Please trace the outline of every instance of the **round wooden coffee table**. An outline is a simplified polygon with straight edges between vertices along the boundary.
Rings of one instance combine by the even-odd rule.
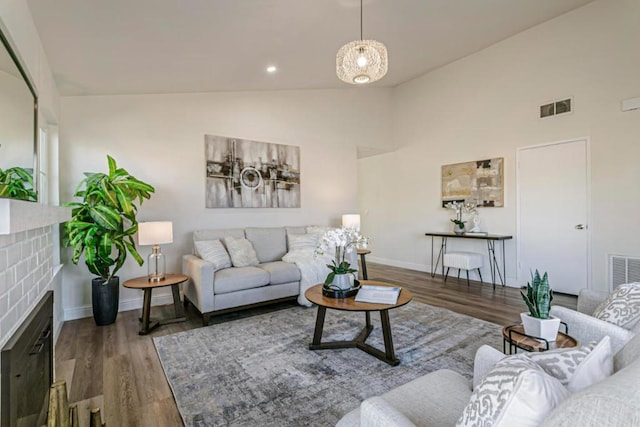
[[[409,290],[402,288],[396,304],[379,304],[356,302],[355,297],[341,298],[330,298],[322,295],[322,285],[318,284],[306,290],[305,296],[308,300],[317,305],[318,309],[313,339],[309,346],[310,350],[350,348],[357,348],[393,366],[399,365],[400,360],[395,356],[388,310],[408,304],[414,297]],[[366,323],[360,334],[350,341],[321,342],[325,316],[327,309],[364,312]],[[365,342],[373,328],[370,317],[371,311],[379,311],[380,313],[385,351],[383,352]],[[362,280],[360,284],[367,285],[398,287],[395,285],[377,281]]]
[[[556,341],[549,341],[529,336],[525,334],[523,325],[520,324],[516,325],[505,326],[503,329],[503,353],[508,354],[513,354],[519,348],[526,351],[533,352],[543,352],[551,349],[576,347],[578,343],[576,339],[565,333],[559,331],[557,336]],[[509,353],[507,353],[507,343],[509,346]]]
[[[166,274],[164,280],[157,282],[149,282],[148,276],[144,276],[128,280],[122,286],[133,289],[139,289],[144,291],[142,316],[140,320],[142,323],[139,335],[145,335],[149,333],[158,326],[165,324],[185,321],[186,319],[184,312],[184,308],[180,302],[179,284],[189,280],[188,276],[180,274]],[[152,289],[166,286],[171,286],[174,302],[175,318],[151,322],[150,317]]]

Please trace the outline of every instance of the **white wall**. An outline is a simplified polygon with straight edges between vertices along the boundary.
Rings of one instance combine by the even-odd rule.
[[[506,168],[506,208],[481,209],[482,226],[494,233],[516,235],[515,157],[517,148],[578,137],[591,137],[591,198],[592,288],[607,289],[607,255],[613,253],[640,256],[640,245],[638,237],[640,202],[638,187],[640,180],[640,110],[621,113],[620,100],[640,96],[640,2],[636,0],[600,0],[522,33],[477,53],[397,87],[393,95],[393,142],[397,149],[392,153],[359,160],[358,195],[364,233],[373,238],[371,260],[423,270],[430,269],[430,240],[423,236],[426,231],[450,230],[451,211],[440,208],[440,165],[504,156]],[[538,118],[538,105],[568,96],[574,97],[574,113],[542,120]],[[515,243],[510,241],[507,245],[508,280],[512,284],[526,282],[527,276],[516,280]],[[483,243],[455,240],[452,244],[485,251]]]
[[[171,220],[174,224],[174,243],[161,248],[167,257],[167,271],[179,272],[181,255],[191,252],[190,234],[195,229],[339,223],[340,214],[356,210],[357,172],[356,145],[381,146],[389,143],[391,134],[391,89],[357,89],[334,90],[121,96],[63,97],[61,102],[60,159],[61,201],[69,201],[84,171],[107,171],[106,155],[110,154],[133,175],[155,186],[157,192],[139,210],[139,220]],[[205,209],[204,204],[205,177],[204,140],[205,133],[301,146],[301,209]],[[82,261],[79,266],[65,267],[65,319],[90,315],[90,274]],[[141,292],[121,288],[120,311],[141,306]],[[130,258],[119,274],[122,280],[146,274],[146,266],[140,267]],[[142,246],[141,253],[145,259],[151,248]]]

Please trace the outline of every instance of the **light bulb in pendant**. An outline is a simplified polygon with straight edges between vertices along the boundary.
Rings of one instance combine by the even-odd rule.
[[[367,58],[363,55],[362,55],[357,58],[357,65],[361,68],[362,68],[366,67],[368,62]]]

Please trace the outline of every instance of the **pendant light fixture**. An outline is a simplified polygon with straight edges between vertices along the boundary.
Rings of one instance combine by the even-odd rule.
[[[363,40],[363,5],[361,0],[360,15],[360,39],[346,44],[339,49],[336,58],[336,71],[338,78],[347,83],[354,84],[364,84],[371,83],[380,79],[387,73],[388,63],[387,51],[385,45],[375,40]]]

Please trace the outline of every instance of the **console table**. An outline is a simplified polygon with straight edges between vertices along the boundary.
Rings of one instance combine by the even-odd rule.
[[[497,275],[503,287],[505,284],[505,275],[506,271],[505,264],[505,241],[513,238],[509,235],[481,234],[483,235],[475,234],[470,235],[464,234],[458,234],[451,232],[428,232],[424,234],[431,237],[431,277],[435,277],[436,272],[439,264],[442,264],[442,275],[444,278],[444,265],[441,261],[444,253],[446,253],[447,241],[448,238],[478,239],[485,240],[487,244],[492,282],[494,289]],[[441,246],[435,264],[434,263],[434,237],[441,237]],[[500,264],[496,258],[495,247],[496,240],[502,243],[501,257],[502,271],[500,268]]]

